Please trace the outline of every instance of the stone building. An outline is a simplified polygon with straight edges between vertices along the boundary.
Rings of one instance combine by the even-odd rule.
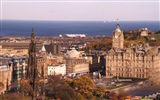
[[[105,57],[106,53],[104,51],[94,50],[88,50],[90,51],[86,54],[88,58],[89,62],[89,67],[90,73],[101,71],[101,74],[102,72],[104,76],[105,74],[105,64],[106,66],[105,61]]]
[[[9,62],[10,58],[0,58],[0,93],[2,93],[8,90],[9,90],[11,84],[12,76],[12,70],[13,70],[11,65],[8,64],[8,60]]]
[[[48,68],[47,63],[47,55],[44,51],[43,53],[37,53],[36,58],[36,62],[38,71],[38,75],[41,76],[42,74],[44,78],[47,79],[48,71],[48,70],[47,66]]]
[[[2,45],[0,43],[0,54],[2,51]]]
[[[28,49],[13,49],[12,47],[8,48],[10,47],[6,48],[5,48],[1,45],[3,44],[0,44],[0,55],[4,55],[13,56],[17,55],[18,56],[27,55],[28,53]]]
[[[1,46],[2,44],[2,48],[5,49],[11,49],[11,48],[15,50],[24,50],[22,49],[26,50],[27,49],[28,50],[29,49],[29,45],[30,45],[28,42],[24,43],[17,43],[7,42],[3,42],[1,43],[0,44]],[[37,51],[40,50],[43,44],[41,43],[37,43],[36,45],[36,49]]]
[[[140,31],[140,36],[148,36],[149,30],[146,28],[142,28]]]
[[[57,64],[61,63],[65,63],[64,56],[59,55],[57,56],[50,54],[48,55],[47,56],[47,65]]]
[[[129,48],[122,48],[123,43],[122,42],[124,41],[119,41],[119,40],[114,43],[116,38],[115,33],[113,33],[113,47],[107,52],[106,59],[106,77],[108,77],[108,78],[117,76],[120,77],[128,77],[145,78],[152,78],[156,76],[153,76],[160,72],[160,57],[159,48],[157,47],[151,47],[137,46],[133,46]],[[123,40],[125,39],[120,39]],[[117,45],[120,44],[122,45]],[[121,31],[120,29],[119,31]],[[123,38],[122,36],[121,38]],[[121,43],[118,43],[119,42]]]
[[[89,64],[88,60],[84,57],[83,58],[80,52],[78,52],[75,48],[71,48],[73,49],[69,51],[68,50],[65,58],[66,60],[66,74],[68,75],[73,73],[78,74],[82,74],[89,73]]]
[[[4,55],[13,56],[17,55],[15,56],[20,56],[27,55],[28,54],[28,50],[26,49],[9,49],[11,48],[3,49],[4,48],[0,49],[0,55]]]
[[[50,53],[54,55],[58,55],[61,54],[61,45],[57,43],[52,43],[48,45],[47,44],[43,46],[43,47],[48,54]]]
[[[52,65],[48,65],[48,75],[66,75],[66,65],[62,63],[58,63],[60,64]]]

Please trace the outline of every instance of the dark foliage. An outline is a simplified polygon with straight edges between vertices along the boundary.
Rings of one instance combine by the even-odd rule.
[[[46,85],[46,96],[49,98],[56,99],[60,98],[58,99],[65,100],[76,100],[76,95],[75,97],[76,93],[74,92],[74,88],[73,90],[64,79],[60,76],[49,76],[48,83]]]

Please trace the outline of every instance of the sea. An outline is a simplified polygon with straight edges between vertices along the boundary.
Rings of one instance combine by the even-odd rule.
[[[48,21],[22,20],[0,20],[1,21],[0,32],[0,36],[30,36],[33,27],[36,36],[57,36],[67,34],[85,34],[89,36],[110,36],[116,28],[116,24],[120,24],[121,31],[122,30],[137,30],[141,28],[146,28],[154,32],[158,32],[156,31],[160,30],[160,21],[117,21],[119,22],[111,21]]]

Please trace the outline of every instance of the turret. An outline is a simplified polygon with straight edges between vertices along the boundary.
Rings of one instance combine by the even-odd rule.
[[[120,26],[118,23],[116,26],[116,29],[112,36],[112,47],[118,49],[123,49],[123,46],[124,42],[123,44],[124,40],[123,31],[120,30]]]

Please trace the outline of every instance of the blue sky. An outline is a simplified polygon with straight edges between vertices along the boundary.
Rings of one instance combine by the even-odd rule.
[[[159,10],[160,0],[71,0],[73,1],[67,0],[39,0],[1,0],[1,19],[20,20],[67,20],[88,21],[106,21],[110,20],[112,21],[117,19],[117,18],[121,21],[131,21],[148,20],[146,21],[160,20]]]

